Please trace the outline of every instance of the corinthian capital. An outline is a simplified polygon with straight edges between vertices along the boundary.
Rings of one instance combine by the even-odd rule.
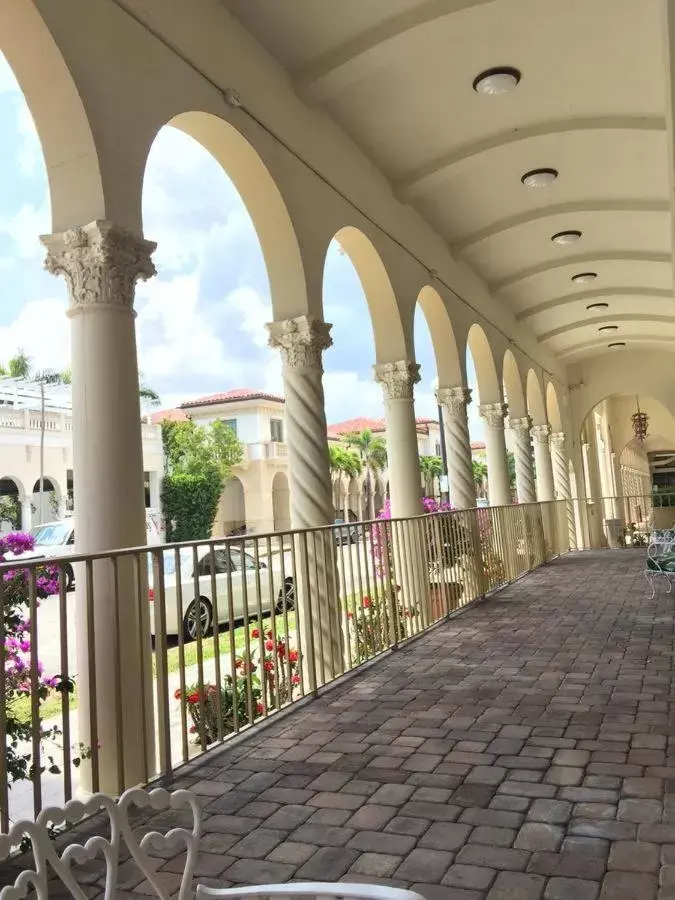
[[[138,280],[146,280],[157,273],[150,257],[156,248],[156,243],[141,239],[108,221],[97,220],[85,226],[59,234],[42,236],[41,240],[47,250],[44,266],[51,274],[63,275],[68,285],[70,301],[70,313],[87,308],[96,308],[104,306],[133,310],[135,285]]]
[[[529,435],[529,432],[532,424],[531,419],[528,415],[523,417],[515,418],[509,418],[509,426],[511,430],[521,433],[523,432]]]
[[[566,435],[565,432],[553,432],[550,437],[551,445],[557,450],[563,451],[565,448]]]
[[[471,389],[460,386],[446,388],[439,388],[436,392],[436,399],[438,404],[443,407],[451,418],[455,418],[466,415],[466,409],[470,402],[472,393]]]
[[[507,404],[500,402],[484,404],[479,405],[479,413],[481,417],[485,419],[486,423],[491,427],[504,427],[504,420],[507,414],[508,408]]]
[[[413,399],[414,385],[420,381],[420,365],[403,360],[395,362],[374,365],[375,381],[382,384],[385,399]]]
[[[548,423],[532,426],[531,433],[534,441],[539,444],[548,445],[551,437],[551,427]]]
[[[322,352],[333,344],[330,335],[331,325],[320,320],[305,316],[300,316],[293,318],[266,324],[269,334],[269,346],[280,350],[284,365],[291,368],[309,368],[322,369]]]

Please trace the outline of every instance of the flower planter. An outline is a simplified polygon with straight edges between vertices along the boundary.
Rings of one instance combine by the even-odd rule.
[[[431,602],[432,616],[434,620],[438,620],[450,612],[454,611],[459,607],[464,587],[462,582],[454,581],[446,584],[430,583],[429,587],[429,591]],[[449,605],[449,609],[445,607],[447,602]]]

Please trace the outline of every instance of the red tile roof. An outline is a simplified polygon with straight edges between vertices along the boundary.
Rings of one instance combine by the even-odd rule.
[[[386,429],[385,418],[378,419],[363,417],[358,417],[346,421],[329,425],[327,429],[327,433],[329,437],[337,438],[346,433],[354,431],[357,433],[367,429],[375,433],[384,432]],[[427,433],[431,424],[438,424],[437,420],[428,418],[418,417],[416,421],[418,432]]]
[[[485,450],[486,446],[484,442],[471,442],[470,446],[472,451],[473,450]]]
[[[170,409],[154,412],[151,416],[151,420],[152,424],[158,424],[164,421],[186,421],[189,417],[180,409]]]
[[[212,405],[247,400],[263,400],[275,402],[284,403],[285,401],[283,397],[259,390],[246,388],[237,388],[229,391],[206,396],[185,402],[181,404],[180,409],[189,409],[200,406]]]

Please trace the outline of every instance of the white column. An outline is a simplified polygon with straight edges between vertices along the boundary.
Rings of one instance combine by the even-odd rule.
[[[442,407],[445,433],[450,501],[455,508],[472,508],[476,506],[476,489],[473,473],[467,409],[471,399],[471,390],[462,386],[447,388],[440,388],[436,394],[437,403]]]
[[[566,501],[568,531],[570,540],[570,547],[575,550],[577,546],[576,523],[571,494],[569,471],[569,465],[565,447],[566,436],[564,432],[554,432],[550,438],[555,494],[556,498]]]
[[[99,220],[81,228],[42,238],[47,249],[46,270],[65,276],[70,296],[74,474],[77,498],[77,552],[92,553],[145,544],[144,485],[138,374],[133,304],[136,281],[156,274],[150,257],[156,244],[138,238],[111,223]],[[118,565],[117,591],[110,564],[93,565],[93,623],[88,623],[87,585],[83,566],[77,574],[76,612],[80,741],[90,745],[91,702],[88,673],[95,665],[100,782],[101,790],[114,792],[143,781],[154,770],[153,723],[150,664],[151,660],[147,602],[139,603],[131,561],[124,560]],[[116,770],[122,752],[124,758],[123,785]],[[120,713],[116,707],[117,684],[121,694]],[[145,722],[139,697],[145,692]]]
[[[322,354],[332,343],[329,324],[304,316],[268,324],[269,345],[280,350],[282,355],[285,404],[285,419],[287,435],[292,526],[297,529],[317,527],[334,522],[334,514],[322,377],[323,373]]]
[[[418,446],[414,407],[414,385],[420,380],[418,364],[404,360],[396,362],[381,364],[374,367],[376,381],[382,385],[384,395],[388,462],[392,513],[392,517],[410,517],[422,514],[421,499],[422,495]]]
[[[530,432],[531,420],[529,416],[519,418],[509,419],[509,425],[514,434],[514,449],[517,495],[519,503],[529,503],[536,502],[536,493],[533,464],[532,445]]]
[[[29,494],[20,501],[21,511],[21,529],[24,533],[30,531],[32,527],[32,501],[31,503],[32,494]]]
[[[487,464],[488,489],[489,501],[492,506],[511,505],[511,498],[504,429],[504,422],[507,412],[507,405],[501,402],[482,404],[479,408],[479,413],[485,421],[485,429]]]
[[[550,445],[551,425],[533,425],[531,432],[534,444],[534,450],[537,484],[537,499],[541,502],[549,501],[554,499],[554,487]]]

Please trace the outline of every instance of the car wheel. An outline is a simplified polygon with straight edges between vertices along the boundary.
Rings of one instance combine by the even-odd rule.
[[[293,610],[295,602],[295,592],[293,579],[289,577],[285,582],[284,589],[279,591],[278,602],[276,608],[276,613],[282,613],[286,610]]]
[[[197,604],[192,600],[185,614],[183,623],[185,639],[194,640],[197,638]],[[201,620],[201,633],[203,637],[208,634],[212,625],[212,608],[210,603],[207,599],[203,597],[199,599],[199,612]]]
[[[68,592],[72,591],[74,584],[74,573],[71,565],[67,565],[64,567],[65,591]]]

